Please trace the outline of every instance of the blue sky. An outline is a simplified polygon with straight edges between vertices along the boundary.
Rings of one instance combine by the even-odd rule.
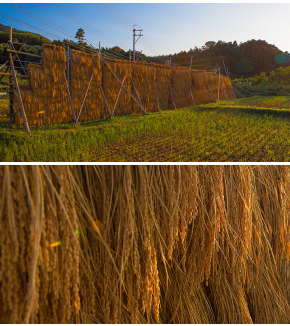
[[[7,15],[57,36],[61,38],[72,39],[79,27],[84,28],[87,42],[97,46],[100,40],[101,46],[108,47],[117,45],[126,50],[132,47],[132,21],[140,26],[144,31],[146,38],[137,42],[136,49],[148,55],[165,54],[172,54],[195,47],[201,47],[205,42],[222,40],[228,42],[236,40],[238,43],[253,39],[261,39],[275,45],[281,50],[290,52],[290,40],[288,36],[290,29],[290,21],[289,16],[290,4],[268,4],[263,3],[253,4],[245,3],[241,4],[235,3],[186,3],[182,4],[170,3],[116,3],[117,9],[113,4],[73,3],[58,3],[57,5],[48,3],[19,3],[14,7],[19,9],[23,8],[40,17],[33,16],[40,22],[28,16],[32,14],[24,10],[26,15],[3,3],[0,6],[0,23],[29,31],[37,31],[27,26],[23,26],[17,22],[13,22],[3,15]],[[122,23],[118,23],[107,16],[103,11],[113,16],[115,20],[122,19]],[[59,12],[64,9],[73,21]],[[41,23],[41,18],[45,19],[47,25]],[[53,36],[42,33],[52,40]],[[126,16],[117,10],[118,7]],[[58,31],[52,28],[50,24],[55,28],[60,30]]]

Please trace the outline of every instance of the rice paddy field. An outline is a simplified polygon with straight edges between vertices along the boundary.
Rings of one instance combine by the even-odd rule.
[[[0,161],[9,161],[56,162],[60,161],[77,162],[87,161],[104,162],[119,162],[123,161],[136,162],[237,162],[290,162],[290,97],[256,97],[230,100],[181,109],[164,111],[147,114],[138,114],[86,122],[80,122],[76,128],[72,123],[31,128],[31,137],[27,135],[24,127],[9,126],[7,118],[8,103],[3,100],[0,104]]]

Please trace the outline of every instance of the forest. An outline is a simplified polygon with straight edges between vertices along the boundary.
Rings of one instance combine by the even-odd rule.
[[[159,59],[167,59],[171,57],[171,63],[190,67],[191,56],[193,58],[192,65],[192,69],[213,70],[218,66],[221,67],[221,73],[225,76],[223,61],[230,74],[230,77],[237,78],[248,78],[265,73],[268,77],[272,71],[280,67],[284,68],[290,66],[290,55],[287,51],[283,52],[274,45],[268,43],[264,40],[256,40],[252,39],[239,44],[235,41],[231,42],[217,41],[219,42],[208,41],[200,48],[195,46],[188,51],[182,51],[179,53],[164,55],[157,57],[149,57],[142,53],[140,54],[139,61],[155,62]],[[85,42],[84,32],[81,28],[76,32],[75,40],[71,40],[65,39],[52,41],[38,34],[13,29],[13,42],[24,43],[31,45],[40,46],[43,44],[54,44],[64,47],[68,45],[73,49],[85,51],[87,50],[92,51],[92,47]],[[8,59],[8,54],[6,51],[6,43],[9,37],[9,27],[4,25],[0,24],[0,62],[3,63]],[[105,52],[107,57],[115,58],[120,57],[129,59],[129,50],[124,50],[117,46],[102,48],[102,52]],[[23,52],[41,54],[41,48],[25,47],[24,45]],[[84,33],[79,37],[80,30]],[[21,59],[28,61],[29,57]]]

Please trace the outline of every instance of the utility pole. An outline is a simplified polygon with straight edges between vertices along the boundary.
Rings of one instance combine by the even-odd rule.
[[[10,60],[10,74],[9,80],[10,84],[9,93],[9,119],[11,125],[15,120],[14,119],[13,102],[13,95],[12,78],[12,64]],[[12,28],[10,25],[9,34],[9,41],[8,45],[10,50],[12,50]],[[10,59],[10,57],[8,58]]]
[[[134,26],[138,26],[137,25],[133,25],[133,33],[134,33],[133,38],[133,61],[135,61],[135,45],[136,43],[143,34],[140,33],[144,30],[142,29],[138,29],[140,30],[135,29]],[[137,35],[138,36],[139,36],[137,40],[135,39]],[[139,32],[139,34],[136,34],[136,32]]]

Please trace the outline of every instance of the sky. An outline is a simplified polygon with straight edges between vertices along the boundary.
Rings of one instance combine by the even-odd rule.
[[[126,50],[133,48],[133,23],[138,24],[135,28],[143,29],[143,36],[136,42],[136,50],[150,56],[172,54],[184,51],[188,51],[196,46],[200,49],[207,41],[244,42],[253,39],[260,39],[276,46],[281,50],[290,52],[290,38],[287,34],[290,30],[290,21],[289,17],[290,3],[273,4],[267,3],[179,3],[104,3],[19,3],[15,5],[0,3],[0,23],[23,30],[38,33],[51,39],[73,39],[78,28],[84,28],[87,42],[97,48],[100,41],[101,47],[111,47],[116,45]]]

